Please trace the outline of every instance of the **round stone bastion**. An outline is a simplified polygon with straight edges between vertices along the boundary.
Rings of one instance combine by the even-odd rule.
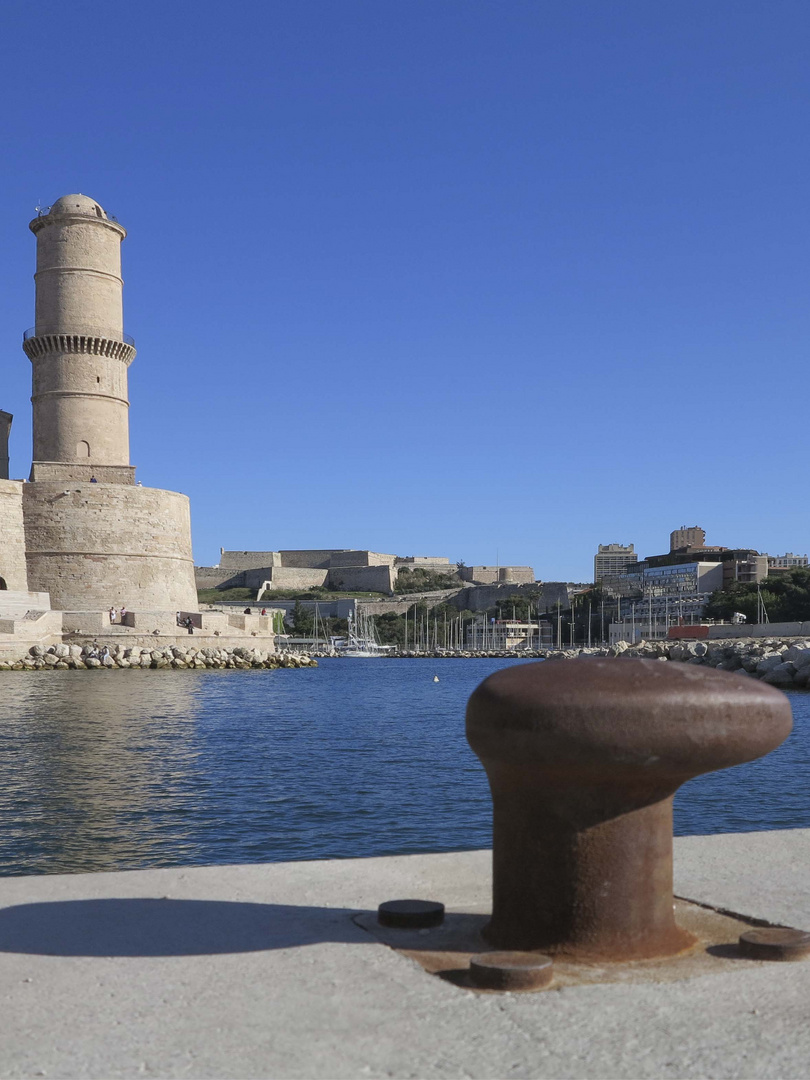
[[[40,481],[23,485],[23,508],[29,589],[50,593],[52,608],[59,610],[100,610],[124,604],[131,610],[198,610],[191,545],[189,498],[172,491],[127,485],[69,481]]]

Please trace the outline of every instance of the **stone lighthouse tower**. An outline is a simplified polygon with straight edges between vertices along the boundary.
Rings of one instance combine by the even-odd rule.
[[[120,246],[127,232],[92,199],[81,194],[61,197],[46,214],[33,219],[29,228],[37,236],[36,326],[25,334],[23,347],[33,366],[33,459],[31,480],[90,480],[94,475],[97,482],[134,483],[134,471],[129,464],[129,447],[127,369],[135,355],[134,343],[123,334],[121,259]]]
[[[37,239],[36,325],[24,335],[23,347],[33,367],[33,460],[29,482],[21,487],[28,588],[50,594],[52,608],[70,612],[89,611],[124,605],[133,612],[197,611],[188,498],[179,493],[135,485],[129,454],[128,367],[135,355],[134,343],[123,334],[122,308],[121,243],[127,232],[90,197],[67,194],[29,224]]]

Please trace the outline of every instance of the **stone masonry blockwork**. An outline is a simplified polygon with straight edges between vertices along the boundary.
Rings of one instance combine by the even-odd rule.
[[[7,590],[28,591],[23,521],[22,493],[24,485],[20,482],[2,479],[0,483],[0,577],[5,581]]]
[[[127,231],[108,217],[101,207],[87,196],[75,195],[60,198],[46,214],[38,216],[29,225],[37,239],[36,316],[34,332],[22,345],[33,366],[33,462],[54,462],[114,466],[129,465],[127,368],[135,354],[133,346],[124,340],[121,265],[121,243]]]
[[[40,482],[24,485],[23,500],[28,571],[30,588],[50,593],[52,606],[57,609],[100,609],[123,604],[132,609],[173,610],[197,610],[197,601],[191,550],[189,501],[185,495],[156,489],[109,484]]]

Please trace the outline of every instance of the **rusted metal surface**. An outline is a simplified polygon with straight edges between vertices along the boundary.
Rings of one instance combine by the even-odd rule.
[[[445,909],[443,903],[414,899],[405,899],[384,902],[378,906],[378,920],[381,925],[394,928],[409,929],[431,928],[440,925],[444,918]]]
[[[524,991],[541,989],[550,985],[553,979],[553,959],[540,953],[524,952],[487,952],[471,958],[469,968],[470,981],[475,986],[481,989],[504,991]]]
[[[784,961],[796,961],[806,959],[810,954],[810,933],[797,929],[780,927],[755,928],[742,934],[739,939],[739,948],[742,955],[750,959]]]
[[[505,669],[489,677],[471,696],[467,711],[467,739],[487,771],[493,799],[493,915],[483,934],[497,949],[540,950],[556,955],[607,960],[627,960],[673,955],[692,947],[695,938],[676,924],[673,914],[672,875],[672,797],[679,786],[691,777],[760,757],[780,744],[792,729],[788,698],[772,687],[728,672],[650,660],[589,658],[571,661],[544,662]]]
[[[552,990],[561,990],[590,985],[676,982],[733,971],[750,962],[740,951],[739,940],[742,933],[759,927],[744,915],[723,911],[675,897],[675,921],[695,938],[696,946],[672,956],[605,961],[574,955],[555,954]],[[400,929],[381,926],[376,911],[360,912],[352,920],[378,941],[420,965],[426,972],[467,991],[486,994],[494,991],[475,985],[470,976],[470,963],[483,954],[492,953],[492,947],[482,936],[489,919],[490,904],[467,908],[463,912],[448,910],[441,925],[430,929]],[[530,953],[536,957],[544,954]]]

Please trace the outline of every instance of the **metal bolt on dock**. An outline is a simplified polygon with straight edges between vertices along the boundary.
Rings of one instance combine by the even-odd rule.
[[[749,959],[779,961],[796,961],[806,959],[810,954],[810,933],[797,929],[781,927],[755,928],[742,934],[739,940],[740,953]]]
[[[384,902],[378,906],[378,920],[381,925],[394,928],[405,929],[423,929],[435,927],[441,925],[444,919],[445,908],[442,903],[430,901],[411,899],[403,899]]]
[[[553,959],[542,954],[529,952],[490,952],[471,957],[469,970],[471,983],[478,988],[505,991],[521,991],[541,989],[549,985],[553,978]]]

